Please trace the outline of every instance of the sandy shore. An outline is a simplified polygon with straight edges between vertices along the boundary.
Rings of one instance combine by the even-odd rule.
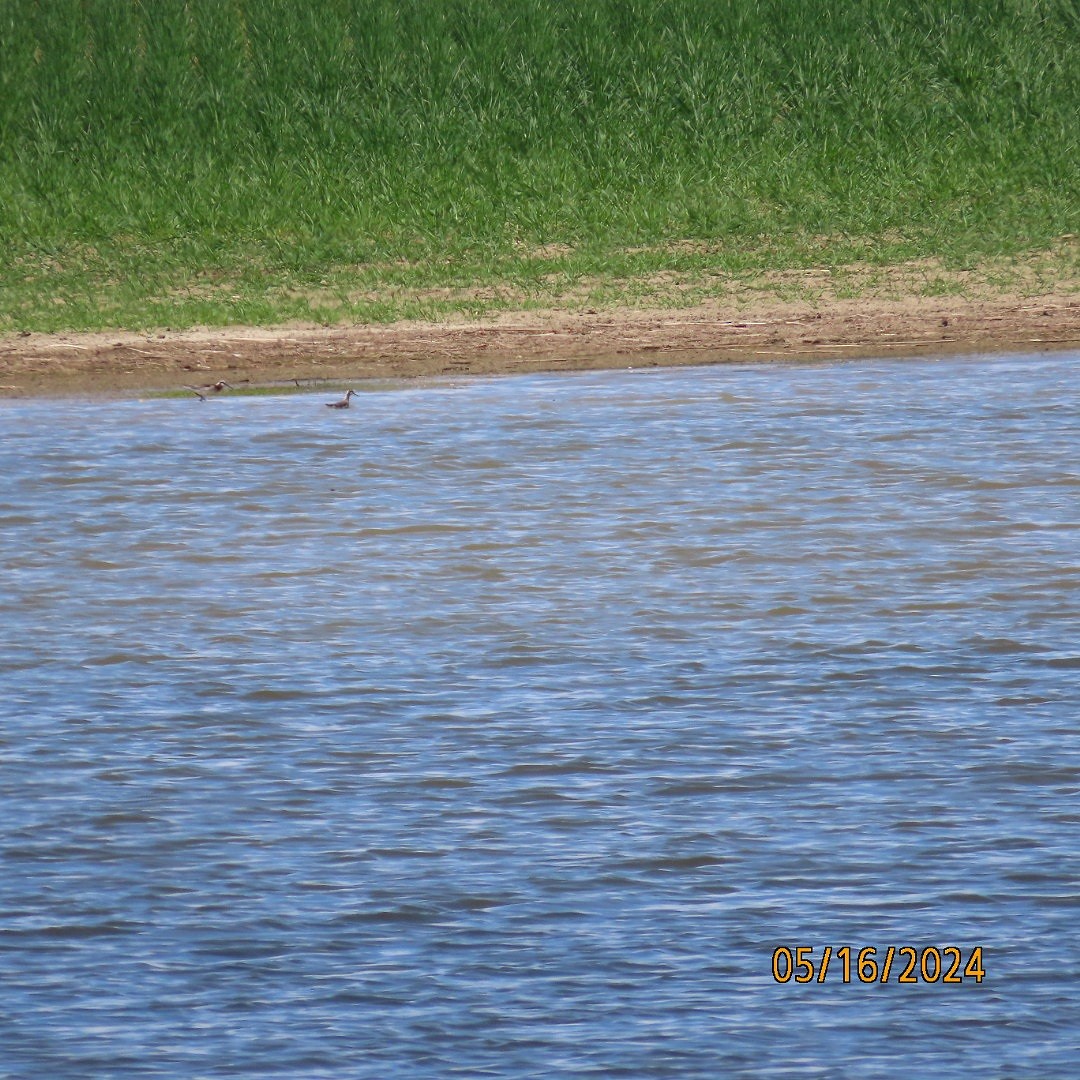
[[[235,386],[318,380],[328,381],[597,368],[846,357],[1031,352],[1080,346],[1080,298],[1074,290],[1042,295],[1007,295],[974,300],[949,297],[784,302],[773,297],[735,307],[719,302],[678,310],[554,311],[509,314],[486,320],[324,327],[237,328],[154,333],[30,334],[0,336],[0,396],[162,391],[226,380]]]

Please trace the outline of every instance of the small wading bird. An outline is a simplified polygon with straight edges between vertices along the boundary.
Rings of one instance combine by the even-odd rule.
[[[326,407],[340,409],[345,409],[350,407],[350,398],[355,395],[355,391],[350,389],[343,398],[337,401],[325,403]]]
[[[206,392],[221,393],[225,388],[233,389],[232,385],[223,380],[220,380],[215,383],[203,385],[198,387],[190,386],[186,387],[198,396],[200,400],[206,401]]]

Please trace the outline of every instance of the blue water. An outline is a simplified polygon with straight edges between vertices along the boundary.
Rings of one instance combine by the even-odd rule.
[[[337,395],[0,402],[0,1077],[713,1077],[1075,1076],[1080,1055],[1080,803],[1080,354],[640,371],[363,387],[348,412],[322,408]],[[773,950],[852,946],[982,949],[983,981],[845,984],[836,965],[809,986],[773,980]]]

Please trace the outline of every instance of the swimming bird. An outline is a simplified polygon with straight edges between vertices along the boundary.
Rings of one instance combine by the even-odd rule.
[[[325,403],[326,407],[342,409],[349,408],[350,406],[350,398],[355,395],[355,391],[350,389],[342,399],[334,402]]]

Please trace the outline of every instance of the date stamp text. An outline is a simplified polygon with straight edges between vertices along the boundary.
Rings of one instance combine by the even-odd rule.
[[[813,946],[777,947],[772,954],[772,976],[777,983],[825,983],[826,979],[843,982],[917,984],[961,984],[965,982],[981,983],[986,975],[983,964],[983,949],[980,945],[966,951],[955,946],[921,948],[891,945],[881,949],[871,946],[861,948],[825,946],[817,956]]]

